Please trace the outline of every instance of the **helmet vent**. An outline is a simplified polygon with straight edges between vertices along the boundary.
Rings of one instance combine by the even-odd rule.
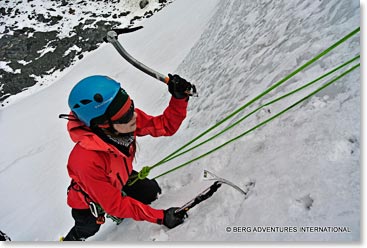
[[[103,96],[100,94],[98,93],[94,95],[94,100],[99,103],[103,102]]]
[[[75,104],[73,107],[73,109],[78,108],[81,106],[79,104]]]
[[[84,105],[86,105],[92,102],[91,100],[86,99],[79,101]]]

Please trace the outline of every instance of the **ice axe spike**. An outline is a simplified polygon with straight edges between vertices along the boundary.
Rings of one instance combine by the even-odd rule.
[[[107,32],[107,36],[103,39],[106,42],[111,43],[121,56],[131,64],[138,69],[149,75],[154,78],[166,84],[168,84],[170,78],[167,76],[154,70],[137,60],[126,51],[118,40],[118,35],[133,32],[143,28],[142,26],[138,26],[140,27],[128,28],[114,29],[110,31]],[[198,96],[197,94],[195,85],[192,85],[192,91],[186,93],[189,95],[192,96]]]

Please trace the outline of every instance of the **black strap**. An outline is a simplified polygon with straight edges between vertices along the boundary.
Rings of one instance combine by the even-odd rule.
[[[79,121],[79,119],[73,115],[69,114],[59,114],[59,118],[61,119],[65,119],[71,121]]]
[[[96,218],[96,223],[99,224],[103,224],[105,220],[104,215],[105,213],[101,206],[97,203],[93,201],[85,191],[73,180],[72,180],[70,185],[68,186],[67,191],[68,193],[70,190],[74,190],[83,194],[85,200],[88,205],[91,212]],[[78,186],[78,188],[74,187],[77,186]]]
[[[84,197],[87,204],[89,205],[91,201],[92,203],[93,201],[85,191],[73,180],[72,180],[70,185],[68,186],[67,191],[68,193],[71,189],[73,190],[77,192],[78,192],[82,193]],[[74,187],[77,186],[78,186],[78,188]]]

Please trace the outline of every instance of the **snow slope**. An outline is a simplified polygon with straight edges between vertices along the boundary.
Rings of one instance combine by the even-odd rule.
[[[158,209],[182,205],[211,183],[201,180],[202,169],[208,169],[250,191],[246,200],[238,192],[225,185],[210,199],[194,208],[183,225],[171,230],[150,223],[125,220],[119,227],[108,221],[91,240],[96,241],[340,241],[360,241],[361,210],[360,199],[360,146],[361,142],[360,73],[358,69],[339,81],[274,121],[216,152],[177,171],[158,179],[165,193],[152,205]],[[145,22],[144,29],[120,38],[127,51],[140,60],[162,73],[176,72],[197,85],[200,97],[190,99],[188,116],[175,137],[159,138],[144,137],[138,140],[139,146],[135,168],[153,164],[248,101],[359,26],[360,14],[359,1],[270,1],[266,0],[248,1],[187,0],[174,2]],[[0,110],[1,149],[0,164],[0,196],[3,213],[0,217],[0,228],[16,241],[51,241],[67,233],[73,224],[69,209],[66,205],[66,188],[69,181],[65,166],[69,152],[73,146],[66,133],[64,121],[57,119],[58,113],[67,113],[67,96],[75,82],[90,74],[105,74],[120,81],[139,107],[152,114],[161,114],[169,99],[166,86],[139,72],[120,58],[111,45],[106,44],[79,62],[48,88]],[[360,34],[354,37],[265,97],[259,102],[264,103],[314,79],[360,53]],[[153,170],[150,176],[156,176],[233,138],[300,99],[323,83],[317,85],[262,110],[214,141]],[[349,232],[301,232],[301,227],[345,227]],[[241,117],[261,103],[257,102],[241,113]],[[260,231],[268,227],[275,231]]]

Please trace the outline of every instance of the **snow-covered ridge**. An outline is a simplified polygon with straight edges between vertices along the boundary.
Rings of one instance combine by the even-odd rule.
[[[89,22],[86,26],[93,27],[95,22],[99,20],[120,22],[122,27],[129,25],[133,17],[140,18],[149,13],[153,14],[153,11],[162,7],[162,4],[168,1],[155,0],[151,0],[145,8],[140,8],[140,1],[132,0],[110,0],[106,1],[100,0],[84,0],[74,1],[58,0],[54,1],[50,0],[29,0],[12,1],[8,0],[1,3],[0,8],[0,21],[2,24],[0,27],[0,38],[6,34],[13,35],[15,30],[26,28],[32,28],[38,31],[46,32],[58,30],[58,37],[62,38],[75,35],[73,28],[79,24]]]
[[[68,1],[62,0],[50,1],[32,0],[10,1],[1,1],[0,8],[0,48],[0,74],[0,100],[2,108],[20,96],[13,96],[31,88],[31,92],[35,92],[43,88],[60,75],[62,71],[82,58],[89,52],[99,47],[107,31],[113,28],[125,28],[133,25],[138,21],[150,17],[167,5],[173,0],[127,1],[114,0]],[[12,100],[8,99],[11,95]]]

